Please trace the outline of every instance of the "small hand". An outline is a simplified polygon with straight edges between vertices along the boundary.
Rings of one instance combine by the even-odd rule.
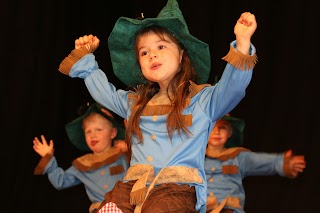
[[[246,12],[242,13],[236,24],[234,28],[234,32],[237,37],[239,36],[245,38],[250,39],[257,27],[257,23],[254,14],[253,14],[249,12]]]
[[[101,108],[101,111],[107,115],[109,117],[114,118],[112,114],[107,110],[105,108]]]
[[[97,37],[91,34],[89,35],[84,35],[83,37],[79,37],[79,38],[75,40],[75,49],[80,49],[78,48],[86,47],[89,52],[91,53],[95,51],[98,48],[100,41]]]
[[[114,143],[114,147],[119,149],[123,152],[127,152],[128,150],[128,148],[126,142],[123,140],[115,140]]]
[[[48,154],[53,155],[54,153],[54,147],[53,140],[50,140],[49,146],[44,136],[42,134],[41,136],[42,142],[36,137],[34,138],[33,143],[34,144],[33,147],[34,151],[35,151],[42,157],[43,157]]]
[[[306,162],[305,161],[304,156],[300,155],[294,156],[292,156],[292,150],[288,150],[290,151],[286,152],[285,157],[286,157],[290,158],[289,167],[292,175],[295,177],[297,176],[299,172],[303,172],[306,166]]]
[[[251,38],[257,27],[257,23],[254,15],[249,12],[246,12],[242,13],[236,24],[234,28],[234,32],[236,36],[236,47],[241,53],[249,55],[250,53],[250,48]]]

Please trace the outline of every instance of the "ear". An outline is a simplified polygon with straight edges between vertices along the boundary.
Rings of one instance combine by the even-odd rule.
[[[231,138],[233,132],[231,127],[230,129],[229,127],[228,138]]]
[[[111,131],[111,139],[114,139],[116,137],[117,133],[117,128],[113,127]]]
[[[180,64],[182,62],[182,58],[183,56],[184,50],[181,50],[180,53]]]

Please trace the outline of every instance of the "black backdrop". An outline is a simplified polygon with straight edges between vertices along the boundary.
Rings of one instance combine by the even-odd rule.
[[[4,208],[3,212],[39,212],[58,213],[67,212],[86,213],[90,204],[82,185],[59,191],[53,188],[45,176],[33,176],[33,170],[40,158],[32,149],[32,139],[41,134],[55,141],[55,155],[60,166],[65,169],[69,167],[73,159],[83,154],[72,146],[65,134],[64,125],[76,117],[78,107],[91,100],[82,79],[71,79],[57,71],[60,62],[74,48],[74,40],[80,36],[91,33],[100,37],[101,43],[95,54],[100,66],[118,88],[126,88],[112,73],[107,43],[107,39],[117,18],[123,16],[135,18],[143,12],[145,17],[155,17],[165,4],[166,0],[149,1],[145,0],[92,1],[74,0],[30,0],[28,1],[2,1],[1,12],[1,62],[2,66],[1,79],[1,114],[4,119],[1,126],[3,138],[1,159],[2,165]],[[319,161],[316,155],[319,148],[319,140],[316,141],[316,132],[320,131],[316,103],[319,99],[316,74],[319,70],[319,13],[316,6],[307,1],[264,1],[244,0],[240,1],[230,0],[219,1],[205,0],[179,0],[180,7],[188,24],[191,34],[210,44],[212,59],[212,73],[208,82],[213,84],[215,75],[220,77],[225,65],[221,59],[228,51],[230,42],[234,40],[233,27],[242,12],[249,11],[255,14],[259,27],[251,40],[257,49],[259,61],[255,68],[253,78],[241,103],[231,112],[233,116],[242,118],[246,121],[245,138],[245,146],[253,151],[280,152],[290,149],[296,154],[304,154],[308,164],[304,173],[294,180],[277,176],[259,177],[249,177],[244,180],[246,192],[246,208],[247,213],[292,212],[316,211],[320,188]]]

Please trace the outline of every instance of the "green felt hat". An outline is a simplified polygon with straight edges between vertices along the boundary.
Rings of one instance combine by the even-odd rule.
[[[90,105],[86,112],[82,115],[69,123],[65,126],[66,131],[69,139],[74,146],[83,151],[91,151],[89,147],[87,145],[85,139],[84,130],[83,132],[82,123],[83,119],[88,116],[91,112],[95,112],[100,114],[110,121],[117,130],[117,134],[114,140],[122,139],[123,141],[125,138],[125,131],[124,124],[119,122],[113,118],[111,112],[110,115],[106,115],[103,111],[101,111],[102,106],[97,103],[93,103],[95,104]],[[109,111],[108,109],[104,108],[105,109]]]
[[[239,118],[232,117],[228,114],[221,118],[221,120],[224,120],[229,121],[232,127],[232,136],[230,137],[225,145],[226,148],[236,147],[244,145],[243,144],[243,133],[245,126],[245,122],[241,119],[237,119]]]
[[[194,68],[198,76],[198,82],[194,83],[202,84],[207,82],[209,76],[211,65],[209,46],[205,43],[194,37],[190,34],[182,13],[176,0],[168,0],[167,4],[161,11],[156,18],[146,18],[141,20],[122,17],[118,19],[108,39],[108,43],[112,65],[115,75],[124,83],[129,86],[135,86],[141,84],[146,83],[146,80],[141,78],[142,73],[139,65],[137,59],[134,44],[136,34],[141,28],[153,25],[157,25],[168,29],[184,46],[187,50]]]

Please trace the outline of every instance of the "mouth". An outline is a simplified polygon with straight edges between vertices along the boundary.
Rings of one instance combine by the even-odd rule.
[[[98,142],[99,141],[91,141],[91,146],[95,146]]]
[[[218,137],[212,137],[213,140],[220,140],[222,138]]]
[[[161,65],[160,63],[154,63],[151,65],[151,69],[156,70],[154,69],[158,69]]]

